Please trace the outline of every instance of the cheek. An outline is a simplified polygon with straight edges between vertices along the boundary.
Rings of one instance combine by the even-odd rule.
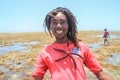
[[[68,33],[69,28],[67,25],[66,30]]]

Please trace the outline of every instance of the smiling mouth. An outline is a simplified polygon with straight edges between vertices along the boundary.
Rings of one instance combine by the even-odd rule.
[[[63,33],[63,30],[59,30],[61,31],[57,31],[55,32],[59,34]]]

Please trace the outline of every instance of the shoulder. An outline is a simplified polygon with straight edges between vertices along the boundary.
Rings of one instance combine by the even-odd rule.
[[[42,55],[40,56],[45,57],[49,55],[49,53],[53,48],[53,44],[53,43],[46,46],[41,50],[40,49],[39,55]]]
[[[87,44],[83,43],[85,42],[78,41],[78,46],[81,48],[87,48],[88,47]]]
[[[87,44],[83,42],[79,41],[78,44],[79,48],[83,54],[85,53],[89,53],[87,52],[91,51]]]

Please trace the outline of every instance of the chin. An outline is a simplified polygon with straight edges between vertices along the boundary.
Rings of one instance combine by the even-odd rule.
[[[57,36],[56,39],[62,39],[66,38],[66,36]]]

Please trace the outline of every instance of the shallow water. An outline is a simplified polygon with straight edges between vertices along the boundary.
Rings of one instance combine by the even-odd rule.
[[[13,51],[25,52],[29,51],[30,46],[28,45],[35,45],[40,43],[38,42],[29,42],[23,43],[20,42],[16,43],[12,43],[14,44],[10,46],[6,46],[0,45],[0,55],[5,54],[3,53],[7,53]]]
[[[111,56],[113,57],[108,58],[107,63],[110,64],[117,66],[120,66],[120,54],[115,54],[113,55]]]
[[[103,42],[99,42],[97,43],[87,44],[90,48],[90,49],[94,50],[93,49],[101,48],[100,44],[103,44]]]
[[[4,66],[0,66],[0,71],[1,71],[5,74],[3,75],[7,75],[7,77],[2,80],[17,80],[15,79],[20,80],[26,77],[28,73],[27,71],[35,69],[34,68],[34,66],[28,66],[26,62],[23,62],[19,63],[19,64],[12,61],[7,61],[4,63],[9,65],[9,67],[2,65]],[[12,68],[20,69],[21,67],[21,71],[13,71],[11,68],[10,70],[10,66],[12,66]],[[25,68],[23,71],[22,68]]]
[[[8,52],[15,51],[23,52],[27,49],[29,48],[27,46],[17,45],[11,45],[13,46],[8,46],[0,47],[0,55],[1,55]]]
[[[8,74],[8,77],[2,80],[23,80],[24,76],[25,77],[29,75],[28,74],[32,75],[29,73],[27,73],[34,69],[34,66],[28,66],[27,63],[23,62],[17,63],[10,61],[5,61],[5,63],[3,64],[7,64],[5,65],[1,65],[0,67],[0,71],[3,71],[4,72],[3,76],[4,75]],[[14,49],[14,50],[10,50],[12,49],[8,50],[8,52],[13,51],[15,50],[20,52],[22,51],[25,52],[23,51],[28,51],[28,50],[31,44],[32,45],[36,45],[40,43],[38,42],[37,42],[34,41],[34,42],[21,43],[23,42],[16,43],[12,43],[14,44],[12,45],[11,46],[15,46],[15,47],[16,48],[11,48]],[[103,47],[104,46],[99,45],[104,43],[102,42],[102,40],[101,42],[97,42],[92,44],[88,44],[88,45],[92,50]],[[90,73],[90,72],[88,69],[86,73],[89,73],[86,75],[87,79],[88,80],[97,80],[97,78],[93,75],[95,74]],[[110,38],[114,38],[110,40],[116,40],[117,42],[117,39],[113,39],[119,37],[120,37],[120,36],[112,35],[110,35]],[[119,71],[116,72],[111,71],[107,72],[110,73],[114,75],[114,76],[116,75],[120,75],[120,74],[116,73]],[[19,71],[14,71],[17,70],[12,68],[18,68],[18,69],[23,67],[26,69]],[[0,45],[0,49],[4,47],[10,48],[10,47],[9,45],[9,47],[2,45]],[[102,35],[95,35],[95,37],[102,38]],[[109,63],[111,62],[107,63],[107,64],[111,64],[114,63],[114,62]],[[120,61],[119,59],[115,62],[116,65],[117,64],[116,62],[119,61]],[[7,65],[10,65],[10,67],[6,66]],[[47,44],[45,45],[43,46],[45,46],[49,45]],[[0,56],[1,54],[1,49],[0,51]],[[21,47],[26,47],[24,48],[20,48]],[[113,58],[114,54],[112,57],[109,58]],[[116,79],[116,80],[120,80],[120,79]],[[90,35],[91,37],[93,36],[91,35]],[[19,46],[16,46],[17,44]],[[49,77],[49,75],[46,76]],[[24,79],[24,80],[28,80],[26,79]],[[4,54],[3,52],[2,54]],[[108,61],[110,61],[109,59]],[[112,68],[111,70],[113,70]],[[47,80],[46,78],[45,80]],[[6,48],[5,49],[6,51]],[[16,47],[17,49],[18,48],[17,50]]]
[[[88,36],[96,37],[103,38],[103,35],[90,35]],[[120,37],[120,36],[119,36],[112,34],[111,33],[110,38],[116,38]]]
[[[16,42],[18,43],[14,43],[12,44],[24,45],[36,45],[40,43],[38,42],[25,42],[27,43],[20,42]]]

